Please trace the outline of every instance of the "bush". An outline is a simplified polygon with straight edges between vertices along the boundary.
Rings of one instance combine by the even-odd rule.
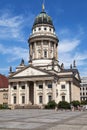
[[[61,109],[70,109],[70,103],[69,103],[65,101],[60,101],[58,104],[58,108]]]
[[[0,109],[8,109],[8,105],[6,104],[0,104]]]
[[[76,107],[79,106],[80,106],[80,102],[77,100],[75,101],[73,101],[71,102],[72,106]]]
[[[2,104],[0,104],[0,109],[2,109]]]
[[[48,109],[54,109],[57,105],[55,101],[53,100],[54,101],[49,101],[47,105],[45,105],[45,108]]]
[[[87,105],[87,100],[83,101],[81,101],[82,106],[83,105]]]
[[[3,104],[2,107],[2,109],[8,109],[8,105],[7,104]]]

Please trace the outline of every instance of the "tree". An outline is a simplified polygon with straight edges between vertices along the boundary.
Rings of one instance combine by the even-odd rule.
[[[49,101],[47,105],[44,107],[47,109],[54,109],[57,105],[55,101],[53,100],[51,101]]]
[[[61,108],[64,109],[70,109],[70,103],[69,103],[65,101],[60,101],[58,104],[58,108],[61,109]]]
[[[70,103],[75,107],[76,107],[80,106],[80,102],[77,100],[75,100]]]

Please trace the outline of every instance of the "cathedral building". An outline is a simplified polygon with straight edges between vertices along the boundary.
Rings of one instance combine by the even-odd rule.
[[[70,66],[70,69],[66,69],[64,68],[64,64],[59,65],[58,58],[58,48],[59,40],[55,32],[55,28],[53,24],[53,22],[51,18],[45,11],[44,6],[42,8],[42,12],[35,18],[32,29],[32,33],[29,37],[28,41],[29,47],[29,64],[25,65],[23,58],[19,66],[17,67],[15,72],[12,72],[12,68],[10,68],[9,81],[9,93],[8,104],[14,106],[27,106],[34,105],[41,106],[46,104],[50,101],[54,99],[57,104],[60,101],[65,101],[70,102],[74,100],[79,100],[80,102],[80,77],[74,61],[73,65]]]

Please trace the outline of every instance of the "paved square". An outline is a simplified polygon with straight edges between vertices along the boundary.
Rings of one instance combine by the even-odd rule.
[[[38,110],[23,109],[25,110],[22,109],[18,110],[0,110],[0,130],[87,130],[87,111],[82,112],[78,111],[73,112],[69,111],[63,111],[47,110],[42,110],[36,109]]]

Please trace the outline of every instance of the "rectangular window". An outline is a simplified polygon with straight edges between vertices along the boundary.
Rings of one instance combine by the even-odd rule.
[[[16,90],[17,88],[17,86],[13,86],[13,89]]]
[[[14,96],[13,98],[14,102],[13,100],[14,104],[16,104],[16,96]]]
[[[22,89],[25,89],[25,86],[21,86]]]
[[[61,89],[65,89],[65,85],[61,85]]]
[[[44,58],[47,58],[47,50],[44,50]]]
[[[39,103],[42,103],[43,101],[42,96],[39,96]]]
[[[39,89],[43,89],[43,85],[39,85]]]
[[[65,96],[62,96],[62,101],[65,101]]]
[[[6,93],[3,94],[3,99],[8,99],[8,94]]]
[[[52,84],[48,84],[48,88],[52,88]]]
[[[48,97],[48,102],[52,100],[52,96],[50,94]]]
[[[25,102],[25,96],[22,96],[22,104],[26,103]]]

